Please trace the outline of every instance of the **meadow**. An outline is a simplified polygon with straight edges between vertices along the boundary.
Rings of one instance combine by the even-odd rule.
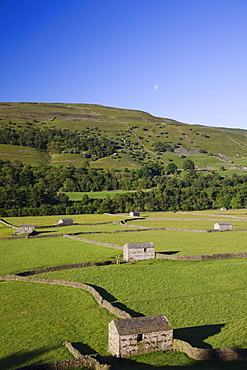
[[[194,346],[205,348],[230,347],[247,348],[246,323],[247,281],[247,259],[211,260],[199,262],[175,261],[156,259],[131,263],[57,271],[38,275],[40,277],[77,281],[93,285],[106,299],[135,316],[165,314],[175,330],[175,337],[189,342]],[[88,292],[66,287],[11,281],[0,283],[1,314],[0,331],[0,346],[1,350],[0,369],[11,370],[23,365],[73,358],[61,343],[67,340],[76,344],[84,354],[96,352],[107,356],[107,326],[114,316],[98,305]],[[202,254],[236,252],[247,252],[246,232],[199,233],[161,230],[137,231],[126,233],[114,233],[114,231],[129,227],[116,224],[96,225],[76,225],[62,228],[40,229],[46,233],[68,232],[105,231],[101,234],[82,234],[87,239],[110,242],[121,245],[127,242],[138,242],[153,241],[157,252],[172,252],[180,254]],[[13,274],[28,270],[70,263],[101,261],[115,258],[122,255],[121,251],[60,237],[56,238],[9,240],[1,240],[0,274]],[[133,230],[135,225],[158,225],[169,222],[172,227],[183,224],[185,228],[192,228],[196,221],[201,230],[221,217],[241,225],[246,222],[246,210],[226,211],[222,213],[216,210],[211,212],[171,213],[145,213],[146,220],[136,219],[127,223]],[[229,363],[197,362],[180,353],[158,353],[134,356],[120,364],[123,368],[134,369],[154,368],[193,369],[244,369],[245,363]],[[90,223],[113,221],[118,222],[128,215],[77,215],[72,217],[75,222]],[[61,216],[45,216],[30,218],[8,218],[7,221],[16,225],[23,223],[33,223],[37,225],[53,225]],[[0,224],[0,236],[13,235],[13,230]]]
[[[111,198],[112,198],[117,194],[125,194],[131,192],[131,191],[113,190],[111,191],[98,191],[90,192],[68,192],[65,194],[69,196],[69,200],[74,201],[78,201],[82,200],[83,196],[86,195],[90,198],[99,199],[104,199],[109,196]]]

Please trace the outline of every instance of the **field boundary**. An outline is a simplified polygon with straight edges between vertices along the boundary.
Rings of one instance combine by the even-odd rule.
[[[194,347],[187,342],[174,338],[172,346],[168,348],[168,351],[175,351],[184,353],[188,356],[196,360],[203,361],[217,360],[224,361],[247,361],[247,349],[235,348],[215,348],[207,349]],[[125,311],[113,306],[110,302],[106,300],[91,286],[87,284],[76,282],[52,279],[48,279],[35,277],[27,277],[15,275],[0,275],[0,281],[16,281],[36,283],[56,285],[77,288],[87,291],[92,294],[92,295],[98,304],[119,318],[131,318],[132,316]],[[100,363],[98,359],[99,355],[81,355],[79,351],[68,342],[63,343],[76,358],[76,359],[67,360],[47,363],[45,364],[32,365],[24,366],[15,370],[39,370],[48,369],[46,370],[68,369],[77,368],[81,366],[96,370],[110,370],[118,369],[114,366]]]
[[[237,258],[241,259],[243,258],[247,258],[247,253],[223,253],[208,255],[176,255],[168,254],[156,253],[156,258],[166,259],[173,260],[193,261],[213,260],[219,260],[224,259]]]
[[[116,244],[101,242],[96,241],[89,239],[87,239],[71,235],[67,234],[64,234],[64,237],[79,241],[87,243],[101,246],[110,248],[123,250],[123,246],[118,245]]]
[[[52,285],[56,285],[75,288],[81,289],[89,292],[100,306],[106,309],[111,313],[120,318],[130,318],[132,317],[129,313],[114,306],[108,301],[103,298],[97,290],[90,285],[78,282],[68,281],[64,280],[50,279],[42,278],[31,276],[22,276],[11,274],[5,275],[0,275],[0,281],[16,281],[36,283]]]
[[[72,264],[68,264],[55,266],[38,269],[34,270],[30,270],[23,272],[18,273],[15,275],[20,276],[28,276],[45,273],[51,272],[64,270],[76,268],[90,267],[95,266],[104,266],[113,264],[117,264],[121,261],[115,259],[111,260],[99,262],[85,262]]]

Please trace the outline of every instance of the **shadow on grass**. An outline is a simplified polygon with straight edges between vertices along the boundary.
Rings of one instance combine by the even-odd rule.
[[[82,355],[94,355],[101,364],[106,364],[111,365],[111,370],[119,370],[123,369],[134,370],[151,370],[155,369],[162,370],[246,370],[246,361],[234,361],[230,362],[216,361],[196,361],[191,359],[191,363],[183,365],[151,365],[144,362],[137,362],[136,360],[132,359],[117,358],[113,356],[100,356],[89,346],[80,342],[72,343],[73,346],[80,351]],[[32,361],[32,365],[25,366],[25,363],[43,354],[47,351],[47,348],[43,349],[40,349],[28,352],[20,352],[6,357],[0,360],[0,369],[3,370],[23,369],[28,370],[44,370],[49,368],[44,363],[44,361],[36,360]],[[66,367],[68,370],[73,368]]]
[[[160,254],[167,255],[171,255],[179,253],[181,251],[167,251],[165,252],[157,252]]]
[[[103,357],[99,356],[97,357],[101,364],[106,364],[111,365],[111,369],[114,370],[126,369],[131,370],[152,370],[156,369],[161,370],[246,370],[246,361],[239,362],[241,361],[232,362],[214,361],[201,361],[191,360],[192,364],[182,365],[169,365],[157,366],[139,362],[129,359],[119,358],[108,356],[110,357]]]
[[[77,349],[82,355],[88,355],[97,354],[97,352],[89,346],[88,345],[81,342],[73,342],[75,343],[71,343],[73,347]]]
[[[42,348],[28,352],[23,352],[21,351],[17,353],[11,355],[4,358],[0,358],[0,369],[3,370],[10,370],[18,368],[22,366],[27,362],[29,362],[36,357],[38,357],[44,354],[49,349],[45,348],[43,349]],[[33,361],[32,364],[35,365],[39,364],[41,361],[37,359],[37,360]]]
[[[209,344],[203,341],[209,337],[210,337],[220,333],[222,328],[226,325],[224,324],[218,324],[214,325],[208,325],[192,327],[177,329],[174,330],[174,338],[176,338],[187,342],[193,346],[196,347],[200,348],[209,349],[213,347]]]
[[[111,294],[101,287],[94,285],[90,284],[103,298],[104,299],[111,303],[114,307],[116,307],[128,313],[133,317],[140,317],[144,316],[144,315],[131,309],[130,309],[125,305],[117,301],[117,299]]]
[[[53,230],[41,231],[35,231],[37,230],[33,231],[30,235],[29,233],[29,236],[36,236],[44,234],[48,234],[53,233],[55,234],[57,232]]]

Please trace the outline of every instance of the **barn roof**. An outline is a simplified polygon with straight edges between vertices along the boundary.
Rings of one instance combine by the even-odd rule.
[[[148,242],[144,243],[127,243],[123,246],[128,248],[130,249],[145,248],[154,248],[154,244],[151,242]]]
[[[19,228],[30,227],[28,228],[32,227],[35,228],[35,225],[33,224],[21,224],[20,223]]]
[[[231,223],[227,222],[218,222],[215,224],[222,225],[231,225]]]
[[[127,335],[147,333],[153,332],[157,332],[167,330],[172,330],[172,327],[165,316],[163,315],[159,315],[157,316],[141,317],[128,319],[124,319],[114,320],[115,325],[119,335]]]

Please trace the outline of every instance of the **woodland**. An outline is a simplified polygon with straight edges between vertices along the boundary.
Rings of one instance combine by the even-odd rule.
[[[223,207],[230,208],[245,208],[247,203],[247,175],[234,174],[225,178],[214,172],[204,174],[194,169],[193,161],[184,160],[184,171],[180,174],[177,170],[172,174],[167,174],[167,167],[153,163],[132,171],[128,169],[122,170],[112,170],[94,169],[87,166],[78,168],[71,166],[34,166],[24,165],[20,163],[0,160],[0,217],[74,214],[109,213],[129,212],[133,210],[144,211],[176,211],[181,210],[185,211],[210,209]],[[107,196],[103,199],[96,199],[86,194],[78,201],[70,201],[67,192],[80,192],[109,191],[111,190],[121,190],[114,197]],[[142,191],[146,188],[150,191]],[[132,192],[120,192],[132,190]]]

